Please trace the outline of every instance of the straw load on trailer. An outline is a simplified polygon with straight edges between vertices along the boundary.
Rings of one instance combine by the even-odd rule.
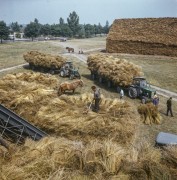
[[[124,59],[114,58],[113,56],[97,54],[95,54],[89,56],[87,61],[89,70],[90,70],[92,74],[98,75],[104,78],[113,82],[113,84],[117,85],[118,86],[123,86],[125,87],[131,85],[133,81],[133,77],[142,76],[143,74],[141,67],[130,62]]]
[[[36,67],[41,68],[39,67],[44,68],[45,68],[49,70],[51,70],[60,69],[62,65],[66,62],[66,58],[63,57],[58,55],[56,56],[48,54],[46,54],[36,51],[30,51],[23,55],[24,59],[29,63],[29,65],[32,69]]]

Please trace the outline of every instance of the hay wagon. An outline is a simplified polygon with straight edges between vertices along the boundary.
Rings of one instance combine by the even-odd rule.
[[[141,67],[128,61],[125,59],[115,58],[117,57],[107,55],[97,54],[93,54],[89,56],[87,60],[88,68],[91,72],[91,79],[96,80],[100,83],[104,83],[109,88],[114,88],[119,94],[121,89],[123,89],[127,95],[131,98],[139,98],[143,99],[144,104],[147,101],[152,98],[152,93],[156,91],[155,90],[151,88],[149,84],[144,77],[142,77],[144,74]]]
[[[42,65],[37,65],[31,62],[29,64],[29,68],[33,70],[34,71],[38,71],[46,73],[55,74],[59,74],[60,72],[60,67],[54,66],[56,65],[51,64],[50,67]]]
[[[52,73],[50,74],[60,73],[60,69],[65,62],[66,62],[66,58],[62,57],[63,56],[47,54],[36,51],[32,51],[25,53],[23,56],[25,60],[25,61],[29,63],[29,68],[33,70],[37,70],[38,71]]]
[[[133,99],[136,98],[140,98],[143,104],[144,103],[145,103],[152,100],[154,92],[155,94],[156,92],[156,90],[152,88],[151,87],[149,83],[147,82],[145,77],[134,77],[133,80],[132,84],[131,84],[127,86],[120,86],[120,84],[116,83],[110,79],[105,77],[104,75],[100,75],[100,74],[94,71],[91,71],[91,77],[94,81],[95,80],[99,82],[97,83],[104,84],[109,88],[112,88],[116,90],[119,94],[121,89],[123,89],[128,96]]]

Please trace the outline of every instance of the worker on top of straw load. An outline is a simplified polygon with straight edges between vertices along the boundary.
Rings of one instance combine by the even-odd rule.
[[[96,86],[92,86],[91,88],[93,92],[93,97],[94,95],[93,100],[95,104],[94,103],[94,107],[93,111],[98,112],[99,110],[99,106],[101,98],[101,94],[100,89],[96,88]]]
[[[120,91],[120,98],[121,100],[124,96],[124,92],[122,88]]]
[[[167,117],[169,112],[171,113],[171,117],[173,117],[172,108],[172,97],[170,97],[167,101],[166,105],[167,103],[167,115],[166,113]]]

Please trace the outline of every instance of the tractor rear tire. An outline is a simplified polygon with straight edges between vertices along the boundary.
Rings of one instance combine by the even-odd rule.
[[[136,89],[132,87],[130,87],[128,93],[130,98],[137,98],[138,94]]]
[[[101,77],[99,77],[99,83],[103,83],[103,78]]]
[[[121,90],[121,89],[120,85],[119,87],[118,85],[116,89],[119,94]]]
[[[108,81],[107,83],[107,87],[110,88],[111,88],[112,84],[111,81]]]
[[[71,80],[75,79],[74,78],[74,75],[72,73],[69,78]]]
[[[96,79],[96,75],[93,73],[91,73],[91,79],[94,80]]]
[[[55,73],[55,71],[53,70],[48,71],[50,72],[50,74],[54,75]]]

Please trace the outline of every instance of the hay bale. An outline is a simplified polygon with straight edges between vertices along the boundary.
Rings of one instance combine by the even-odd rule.
[[[58,68],[59,68],[66,62],[66,58],[63,57],[58,55],[59,56],[49,55],[51,54],[46,54],[36,51],[30,51],[23,55],[24,59],[29,63],[31,63],[35,65],[35,66],[39,66],[49,68],[53,67]]]
[[[160,124],[161,122],[161,117],[157,107],[155,106],[151,103],[146,103],[148,104],[142,104],[138,107],[138,111],[141,116],[143,123],[148,124],[146,125],[155,124]]]
[[[96,54],[88,56],[87,62],[89,70],[93,72],[95,72],[104,77],[107,79],[111,80],[114,84],[122,86],[127,86],[131,84],[132,84],[133,78],[134,77],[141,76],[143,75],[141,67],[134,64],[124,59],[120,59],[112,57],[113,56],[99,54]]]

